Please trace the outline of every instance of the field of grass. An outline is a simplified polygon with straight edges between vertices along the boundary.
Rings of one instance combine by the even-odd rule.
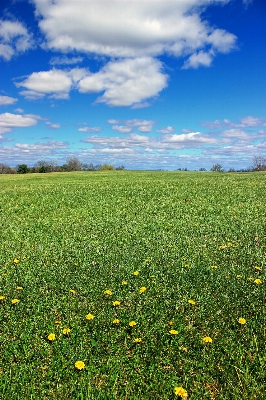
[[[265,382],[266,358],[265,347],[266,173],[235,174],[117,171],[14,175],[0,175],[0,399],[14,400],[45,399],[117,399],[260,400],[266,399]]]

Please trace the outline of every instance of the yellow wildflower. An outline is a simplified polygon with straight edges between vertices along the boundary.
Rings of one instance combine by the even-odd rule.
[[[177,335],[178,333],[178,331],[173,329],[168,332],[172,335]]]
[[[254,281],[256,284],[260,284],[263,282],[259,279],[255,279]]]
[[[86,319],[89,320],[93,320],[94,319],[94,315],[93,315],[89,313],[90,314],[86,315]]]
[[[0,296],[0,300],[6,299],[5,298],[5,296],[1,295]]]
[[[15,258],[13,261],[15,264],[19,263],[19,260]]]
[[[55,334],[54,333],[50,333],[48,336],[48,340],[50,341],[54,341],[55,339]]]
[[[188,351],[188,347],[184,347],[182,346],[178,348],[180,349],[179,350],[187,352]]]
[[[134,321],[130,321],[129,324],[129,326],[133,327],[137,325],[138,324]]]
[[[19,286],[15,289],[19,290],[23,290],[23,288]]]
[[[136,343],[141,343],[142,341],[142,339],[140,338],[135,338],[134,341]]]
[[[230,279],[230,276],[227,275],[226,278],[229,279]]]
[[[106,290],[105,289],[104,294],[108,295],[112,295],[112,294],[111,290]]]
[[[126,281],[122,281],[122,285],[127,285],[129,283]]]
[[[241,279],[242,277],[242,275],[237,275],[236,278]]]
[[[217,267],[218,266],[214,265],[210,267],[213,269],[217,269]]]
[[[254,268],[259,271],[262,271],[262,268],[259,266],[255,266]]]
[[[119,324],[121,321],[118,319],[114,319],[113,322],[115,324]]]
[[[185,264],[184,268],[185,267],[186,268],[190,268],[190,265],[189,264]]]
[[[139,275],[139,271],[134,271],[133,274],[134,275],[136,276]]]
[[[113,306],[117,306],[120,305],[120,301],[114,301],[113,304]]]
[[[238,319],[238,322],[242,325],[246,324],[246,319],[241,317],[241,318]]]
[[[171,326],[175,325],[174,324],[174,322],[173,321],[169,321],[168,325],[169,324]]]
[[[141,287],[139,291],[139,293],[143,293],[148,289],[145,287]]]
[[[193,300],[188,300],[188,303],[192,305],[195,305],[197,303]]]
[[[204,343],[212,343],[212,339],[208,336],[207,336],[203,338]]]
[[[70,329],[68,328],[64,328],[62,332],[63,332],[64,335],[68,335],[70,333]]]
[[[11,302],[12,304],[16,304],[20,302],[20,300],[18,299],[12,299]]]
[[[174,390],[175,395],[179,396],[183,399],[185,399],[183,400],[187,399],[187,391],[181,387],[175,387]]]
[[[69,292],[75,294],[77,292],[75,290],[71,289],[70,288]]]
[[[82,361],[76,361],[75,365],[76,369],[81,370],[85,368],[85,363]]]

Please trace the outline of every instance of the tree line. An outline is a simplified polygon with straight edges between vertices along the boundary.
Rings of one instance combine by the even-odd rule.
[[[56,160],[40,160],[32,167],[28,167],[27,164],[20,164],[15,167],[17,168],[11,168],[10,166],[0,163],[0,174],[12,174],[19,173],[17,174],[36,173],[63,172],[80,171],[100,171],[125,170],[125,167],[122,165],[116,168],[112,165],[106,163],[102,165],[100,164],[95,165],[92,163],[82,163],[75,157],[69,157],[66,163],[58,167]],[[231,168],[226,172],[247,172],[266,171],[266,157],[259,155],[253,157],[252,166],[245,169],[237,169]],[[212,172],[225,172],[225,171],[221,164],[217,163],[212,166],[210,170]],[[186,168],[178,168],[177,171],[190,171]],[[207,171],[207,168],[200,168],[197,170],[201,172]]]

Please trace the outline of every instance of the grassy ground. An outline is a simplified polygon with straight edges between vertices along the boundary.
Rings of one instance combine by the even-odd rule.
[[[262,400],[266,398],[265,385],[266,356],[265,351],[265,294],[266,218],[265,173],[242,174],[141,172],[114,172],[39,174],[0,176],[0,358],[0,399],[14,400],[33,399],[181,399],[173,390],[177,387],[185,388],[189,400],[215,399],[224,400]]]

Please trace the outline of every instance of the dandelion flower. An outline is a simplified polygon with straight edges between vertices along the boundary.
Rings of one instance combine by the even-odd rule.
[[[81,370],[85,368],[85,363],[82,361],[76,361],[75,365],[76,369]]]
[[[127,285],[129,283],[126,281],[122,281],[122,285]]]
[[[253,281],[255,279],[251,277],[250,277],[246,279],[249,281]]]
[[[197,303],[193,300],[188,300],[188,303],[192,305],[195,305]]]
[[[75,290],[71,289],[70,288],[69,292],[75,294],[77,292]]]
[[[112,295],[112,294],[111,290],[106,290],[105,289],[104,294],[108,295]]]
[[[139,293],[143,293],[148,289],[145,287],[141,287],[139,291]]]
[[[23,288],[19,286],[15,288],[18,290],[23,290]]]
[[[4,300],[5,298],[5,296],[1,295],[0,296],[0,300]]]
[[[263,282],[259,279],[255,279],[254,281],[256,284],[260,284]]]
[[[187,352],[188,351],[188,347],[184,347],[182,346],[178,348],[180,349],[179,350]]]
[[[94,319],[94,315],[93,315],[89,313],[90,314],[86,315],[86,319],[89,320],[93,320]]]
[[[189,264],[185,264],[184,268],[185,267],[186,268],[190,268],[190,265]]]
[[[207,336],[203,338],[203,342],[206,343],[212,343],[212,341],[211,337]]]
[[[15,264],[19,263],[19,260],[15,258],[13,261]]]
[[[168,325],[169,324],[171,326],[175,325],[174,324],[174,322],[173,321],[169,321]]]
[[[177,335],[178,333],[178,331],[173,329],[168,332],[172,335]]]
[[[55,334],[54,333],[50,333],[48,336],[48,340],[50,341],[54,341],[55,339]]]
[[[140,338],[135,338],[134,341],[136,343],[141,343],[142,341],[142,339]]]
[[[64,328],[62,332],[63,332],[64,335],[68,335],[70,333],[70,329],[68,328]]]
[[[237,275],[236,278],[241,279],[242,277],[242,275]]]
[[[242,325],[246,324],[246,319],[241,317],[241,318],[238,319],[238,322]]]
[[[138,276],[139,275],[139,271],[135,271],[134,270],[133,275]]]
[[[217,267],[218,266],[214,265],[210,267],[213,269],[217,269]]]
[[[129,324],[129,326],[133,327],[137,325],[138,324],[134,321],[130,321]]]
[[[119,324],[121,321],[118,319],[114,319],[113,322],[113,324]]]
[[[183,399],[185,399],[183,400],[187,399],[187,391],[181,387],[175,387],[174,390],[175,395],[179,396]]]
[[[114,301],[113,304],[113,306],[119,306],[121,304],[120,301]]]
[[[12,304],[16,304],[20,302],[20,300],[18,299],[12,299],[11,302]]]
[[[255,266],[254,268],[259,271],[262,271],[262,268],[259,266]]]
[[[230,279],[230,275],[229,277],[227,274],[226,279]]]

